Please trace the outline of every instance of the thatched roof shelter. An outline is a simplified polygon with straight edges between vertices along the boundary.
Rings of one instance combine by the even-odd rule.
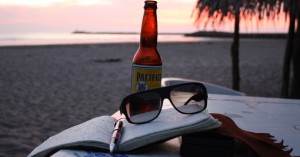
[[[290,5],[293,0],[198,0],[194,9],[193,14],[195,24],[198,25],[204,24],[204,28],[209,22],[213,25],[217,24],[221,24],[225,19],[230,21],[235,19],[235,13],[239,12],[239,18],[243,20],[243,19],[248,20],[255,19],[259,20],[266,19],[275,20],[277,16],[281,13],[285,13],[287,16],[290,9],[291,11]],[[296,1],[300,2],[300,1],[296,0]]]
[[[204,24],[204,28],[210,23],[212,26],[221,25],[225,20],[234,21],[234,33],[233,42],[231,50],[232,60],[232,73],[233,81],[232,79],[233,89],[239,90],[239,82],[240,78],[239,73],[239,31],[240,19],[250,20],[255,19],[259,22],[260,20],[265,19],[269,19],[273,21],[278,17],[280,13],[284,13],[286,18],[289,19],[289,30],[285,56],[284,60],[283,75],[283,89],[284,97],[286,97],[288,89],[289,82],[289,77],[291,60],[293,55],[296,56],[292,52],[294,48],[293,43],[295,30],[295,26],[300,30],[300,24],[299,20],[297,25],[295,25],[295,19],[300,19],[300,0],[198,0],[195,7],[193,11],[193,16],[195,19],[195,23],[198,27],[200,24]],[[294,70],[294,74],[299,72],[300,77],[300,67],[297,68],[298,65],[294,65]],[[300,93],[300,83],[298,83],[299,88],[297,92]],[[294,78],[294,80],[300,80],[300,78]],[[298,72],[295,70],[299,69]]]

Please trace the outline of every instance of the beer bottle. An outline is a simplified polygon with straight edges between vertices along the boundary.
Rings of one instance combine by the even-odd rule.
[[[162,61],[160,56],[157,50],[157,15],[156,17],[157,1],[145,1],[143,18],[141,31],[140,38],[140,42],[139,47],[133,58],[132,71],[131,82],[132,80],[132,93],[134,93],[142,91],[161,87],[162,67]]]

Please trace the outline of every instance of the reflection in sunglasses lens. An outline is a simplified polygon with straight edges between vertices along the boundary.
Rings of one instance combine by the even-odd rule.
[[[153,92],[146,92],[148,93],[143,93],[134,95],[134,96],[129,98],[126,103],[126,111],[128,115],[128,116],[132,122],[137,123],[148,121],[152,120],[152,119],[156,118],[160,111],[161,105],[161,101],[160,97],[157,93]]]
[[[170,93],[170,95],[171,101],[176,108],[180,111],[184,113],[195,113],[203,110],[205,106],[205,102],[203,94],[204,93],[202,87],[198,85],[186,85],[184,86],[179,86],[175,88],[174,87]]]

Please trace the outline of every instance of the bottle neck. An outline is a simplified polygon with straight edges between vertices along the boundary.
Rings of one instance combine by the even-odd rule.
[[[157,46],[157,21],[156,8],[150,7],[145,7],[145,8],[142,25],[140,39],[140,47],[149,48],[156,48]]]

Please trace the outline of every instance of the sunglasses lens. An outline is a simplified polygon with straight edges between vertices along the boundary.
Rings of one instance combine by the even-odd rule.
[[[188,85],[180,86],[173,88],[170,94],[170,97],[173,104],[177,109],[178,110],[183,113],[194,113],[199,112],[205,109],[206,99],[205,100],[204,90],[200,85],[194,84],[190,84]]]
[[[160,111],[161,105],[161,99],[159,95],[157,93],[153,92],[145,92],[147,93],[142,93],[134,95],[126,100],[126,110],[128,117],[132,123],[141,123],[149,121],[155,119],[158,115]]]

